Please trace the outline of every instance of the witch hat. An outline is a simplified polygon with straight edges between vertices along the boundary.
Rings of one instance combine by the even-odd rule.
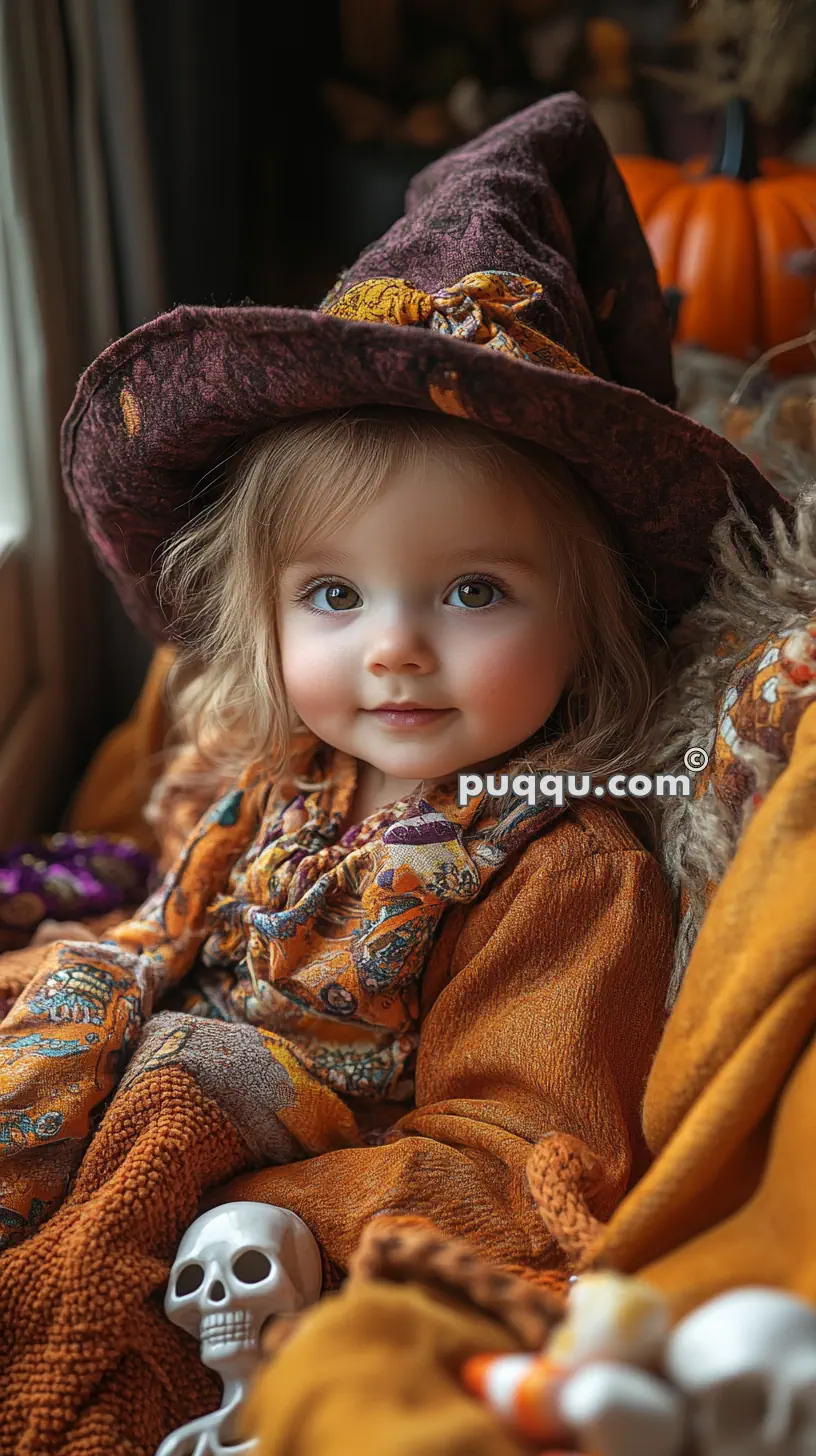
[[[217,467],[242,442],[288,416],[378,403],[446,411],[546,447],[566,460],[605,506],[634,577],[660,625],[668,626],[702,594],[710,564],[711,528],[729,507],[728,484],[760,527],[785,502],[746,457],[720,437],[675,411],[668,316],[651,258],[621,177],[584,101],[569,92],[538,103],[429,166],[412,181],[403,218],[360,256],[316,311],[259,306],[175,308],[112,344],[83,375],[61,436],[64,483],[100,561],[134,620],[154,639],[174,636],[156,595],[157,548],[218,492],[224,480]]]

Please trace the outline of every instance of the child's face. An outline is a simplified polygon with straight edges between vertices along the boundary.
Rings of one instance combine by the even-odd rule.
[[[322,740],[399,780],[436,779],[492,760],[518,745],[547,721],[563,690],[576,655],[557,597],[552,543],[542,515],[518,481],[465,481],[438,461],[416,474],[389,481],[372,505],[332,534],[312,542],[282,576],[278,613],[284,681],[290,702],[305,724]]]

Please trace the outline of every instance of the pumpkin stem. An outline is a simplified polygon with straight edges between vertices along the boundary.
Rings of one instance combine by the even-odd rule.
[[[759,165],[754,117],[747,101],[740,97],[732,97],[725,104],[720,137],[709,167],[708,176],[720,175],[748,182],[760,176],[761,172]]]

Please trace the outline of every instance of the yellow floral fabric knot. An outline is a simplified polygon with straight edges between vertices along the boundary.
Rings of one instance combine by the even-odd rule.
[[[525,324],[520,315],[543,291],[542,285],[520,275],[498,271],[473,272],[453,285],[434,294],[425,293],[403,279],[381,278],[364,281],[339,294],[335,289],[324,302],[322,311],[333,316],[360,322],[375,322],[402,325],[426,325],[435,331],[507,353],[519,359],[572,373],[587,374],[591,372],[573,355],[545,335]]]
[[[423,324],[430,318],[434,306],[432,297],[420,290],[413,288],[402,279],[380,278],[356,284],[334,301],[324,303],[323,311],[331,315],[359,322],[381,322],[395,324]]]

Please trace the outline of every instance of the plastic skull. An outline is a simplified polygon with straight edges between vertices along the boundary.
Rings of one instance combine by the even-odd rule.
[[[705,1456],[816,1456],[816,1309],[797,1297],[767,1288],[746,1288],[731,1291],[705,1304],[683,1319],[671,1334],[666,1351],[666,1373],[690,1399],[696,1449]]]
[[[226,1375],[253,1369],[258,1360],[260,1336],[265,1321],[275,1314],[295,1313],[319,1298],[323,1276],[319,1249],[310,1230],[297,1215],[274,1206],[255,1202],[234,1202],[219,1207],[199,1217],[185,1233],[171,1271],[164,1305],[167,1318],[201,1340],[202,1363]]]

